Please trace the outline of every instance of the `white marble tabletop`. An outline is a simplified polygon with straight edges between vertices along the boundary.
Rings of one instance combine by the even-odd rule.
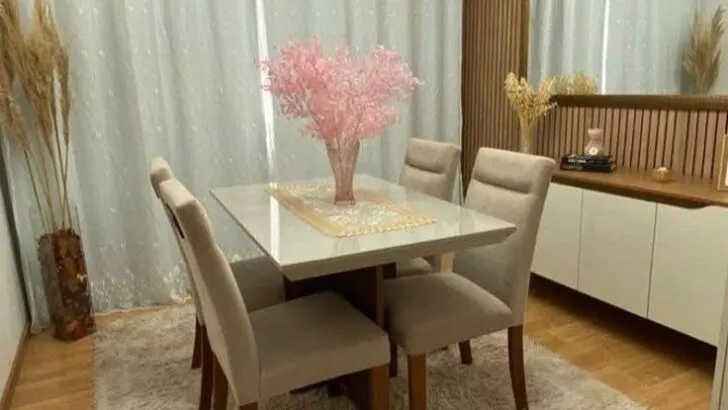
[[[435,223],[415,228],[349,237],[334,237],[326,235],[292,213],[266,191],[272,184],[262,184],[215,188],[210,191],[223,207],[291,281],[404,260],[425,255],[437,255],[468,248],[499,243],[515,231],[515,225],[493,217],[366,175],[356,175],[354,186],[375,191],[415,210],[437,218]]]

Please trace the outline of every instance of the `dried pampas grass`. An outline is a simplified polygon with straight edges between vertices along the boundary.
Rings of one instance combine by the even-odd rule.
[[[6,134],[18,142],[23,150],[44,228],[48,231],[72,228],[67,188],[69,146],[70,142],[69,126],[70,104],[68,52],[62,42],[49,7],[45,0],[34,0],[35,13],[29,35],[25,37],[21,28],[17,0],[0,0],[0,43],[2,47],[0,77],[0,121],[6,128]],[[28,117],[34,120],[32,126],[27,126],[13,91],[16,78],[28,102]],[[57,96],[56,88],[60,90],[60,96]]]
[[[511,106],[518,116],[521,133],[521,150],[530,154],[533,135],[533,126],[536,120],[540,117],[545,116],[548,111],[557,105],[551,102],[551,93],[553,78],[548,78],[541,81],[536,88],[532,87],[524,77],[519,78],[512,72],[507,75],[505,82],[505,91]]]
[[[551,92],[554,95],[593,95],[598,93],[599,87],[596,79],[591,78],[585,72],[579,72],[572,77],[564,75],[555,76],[552,81]]]
[[[545,115],[547,111],[555,107],[556,104],[551,102],[551,91],[553,79],[549,78],[542,80],[536,88],[532,87],[525,78],[519,78],[512,72],[507,75],[505,82],[505,89],[509,102],[519,118],[530,123],[540,117]]]
[[[567,95],[572,94],[571,89],[571,80],[569,76],[563,75],[557,75],[552,78],[552,82],[550,92],[554,95]]]
[[[721,58],[721,43],[725,28],[725,22],[724,18],[725,10],[723,6],[719,6],[714,13],[709,26],[702,23],[699,10],[695,11],[691,28],[691,34],[683,58],[683,69],[692,79],[695,92],[701,94],[706,94],[712,89],[719,75]]]
[[[578,94],[583,95],[587,94],[592,95],[598,93],[599,87],[596,79],[593,79],[583,72],[578,72],[572,80],[571,85],[572,94]]]

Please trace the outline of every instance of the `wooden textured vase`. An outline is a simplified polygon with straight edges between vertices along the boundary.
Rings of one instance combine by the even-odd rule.
[[[94,333],[96,329],[82,243],[80,236],[72,230],[57,230],[52,233],[41,236],[38,242],[38,255],[41,266],[48,308],[54,327],[54,338],[66,341],[74,341]]]

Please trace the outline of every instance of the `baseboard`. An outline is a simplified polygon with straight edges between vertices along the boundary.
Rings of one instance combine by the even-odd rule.
[[[18,344],[12,366],[6,383],[3,389],[2,394],[0,397],[0,410],[9,410],[17,383],[19,378],[26,349],[28,344],[30,333],[30,326],[28,323],[23,330],[21,339]]]

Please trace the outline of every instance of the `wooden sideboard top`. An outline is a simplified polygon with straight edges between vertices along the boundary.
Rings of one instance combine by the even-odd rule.
[[[699,178],[678,176],[673,176],[673,180],[669,182],[659,182],[652,179],[652,170],[643,170],[624,168],[618,168],[614,173],[603,173],[557,170],[554,174],[552,180],[558,183],[640,199],[688,208],[701,208],[707,206],[715,206],[728,207],[728,193],[715,190],[716,185],[714,181]]]

